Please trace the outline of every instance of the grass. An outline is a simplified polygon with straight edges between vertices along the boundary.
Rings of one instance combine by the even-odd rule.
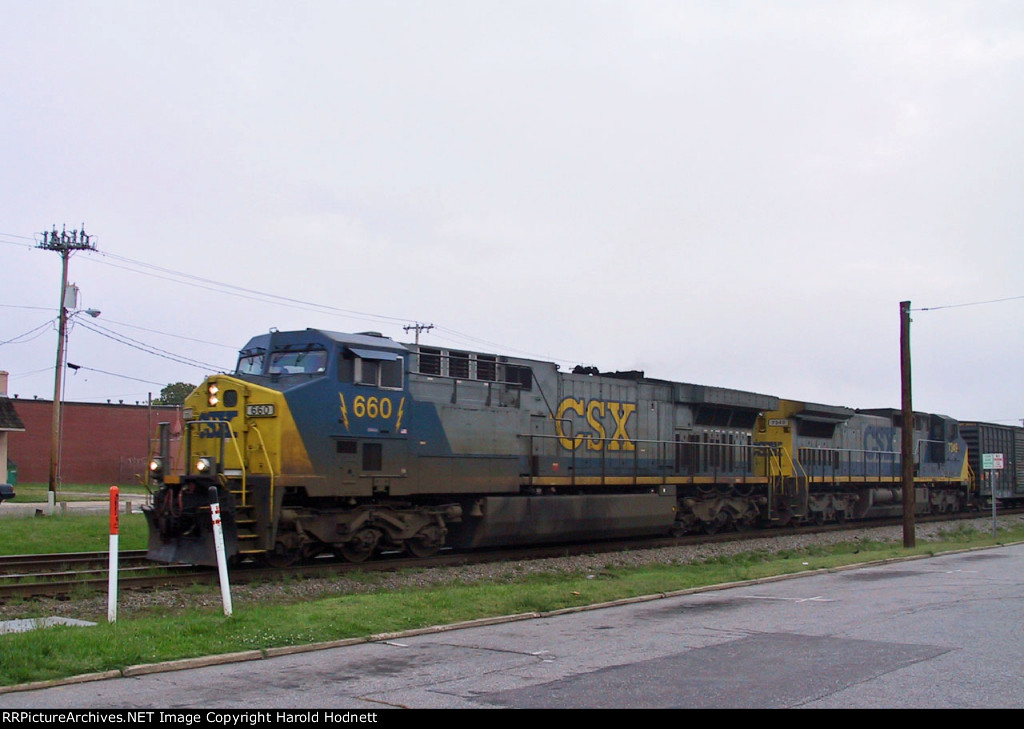
[[[109,545],[109,514],[103,512],[86,514],[70,513],[39,518],[11,516],[0,519],[0,555],[31,554],[49,554],[85,551],[106,551]],[[143,549],[147,547],[148,534],[144,514],[120,514],[118,519],[119,551]]]
[[[139,611],[114,623],[105,623],[105,615],[90,617],[99,623],[89,628],[55,627],[0,636],[0,686],[119,669],[132,665],[213,654],[315,643],[453,623],[477,618],[555,610],[711,585],[914,555],[927,555],[969,547],[988,546],[1024,540],[1024,524],[1000,531],[997,542],[989,532],[961,526],[942,533],[938,539],[907,550],[899,543],[857,541],[772,554],[757,550],[693,563],[660,564],[631,569],[608,566],[596,573],[516,575],[512,566],[499,578],[488,581],[396,590],[384,588],[385,577],[369,572],[361,576],[366,592],[267,602],[235,601],[233,616],[225,617],[219,608],[194,608],[169,611],[151,609]],[[12,518],[0,521],[0,551],[7,553],[13,540],[7,534]],[[67,516],[53,522],[54,528],[70,529],[70,522],[87,516]],[[144,538],[144,524],[137,527]]]

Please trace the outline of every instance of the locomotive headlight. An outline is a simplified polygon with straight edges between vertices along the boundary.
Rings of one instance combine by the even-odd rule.
[[[195,467],[197,472],[201,474],[207,474],[215,472],[215,460],[211,457],[200,457],[196,462]]]
[[[148,468],[152,478],[159,478],[163,473],[163,460],[159,457],[155,457],[150,460]]]
[[[219,403],[219,399],[217,396],[219,392],[219,387],[215,384],[210,384],[207,389],[208,393],[208,404],[211,406],[215,406]]]

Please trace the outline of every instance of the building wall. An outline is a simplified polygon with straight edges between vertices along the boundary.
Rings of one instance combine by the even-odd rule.
[[[139,482],[139,475],[144,474],[150,453],[150,443],[155,441],[158,423],[170,422],[173,437],[181,433],[181,408],[170,406],[126,405],[64,402],[62,406],[61,448],[58,482],[65,484],[79,483],[120,485]],[[13,399],[12,403],[25,426],[25,431],[8,433],[8,458],[18,466],[18,482],[48,483],[51,451],[52,401]]]
[[[22,425],[7,395],[8,372],[0,370],[0,483],[6,483],[8,479],[7,463],[8,459],[8,441],[10,432],[17,432],[23,430]]]

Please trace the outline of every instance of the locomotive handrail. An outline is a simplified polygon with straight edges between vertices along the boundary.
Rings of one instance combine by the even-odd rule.
[[[218,425],[220,444],[219,464],[223,466],[225,449],[224,444],[225,439],[224,428],[228,432],[238,457],[241,474],[241,482],[242,506],[247,506],[247,475],[244,460],[233,429],[230,423],[225,421],[215,421],[194,420],[185,422],[186,434],[186,447],[185,474],[191,474],[192,446],[192,426],[199,424],[204,425]]]
[[[809,453],[819,452],[829,454],[848,455],[846,464],[850,471],[848,475],[852,479],[854,462],[852,456],[857,453],[866,456],[863,460],[863,478],[873,475],[868,473],[870,462],[868,456],[879,456],[875,461],[875,472],[872,477],[880,479],[884,476],[894,479],[898,474],[900,453],[896,451],[890,451],[849,448],[812,448],[806,447],[798,449],[798,457],[800,452]],[[822,466],[819,474],[815,466],[811,465],[811,474],[816,477],[829,478],[834,486],[841,470],[836,464],[835,459],[830,459],[832,462],[830,466]],[[890,474],[882,474],[883,464],[882,456],[890,456],[894,458],[889,465]],[[799,457],[795,460],[803,467],[802,462]],[[805,468],[804,476],[808,476]]]
[[[784,447],[781,448],[782,452],[784,456],[788,457],[795,477],[799,478],[808,479],[809,475],[806,468],[799,458],[794,458],[792,453]]]
[[[790,458],[790,463],[795,473],[799,465],[794,462],[793,458],[781,443],[754,443],[758,448],[766,449],[769,453],[765,469],[768,480],[768,512],[772,513],[775,509],[775,500],[776,492],[781,491],[782,485],[786,480],[782,473],[785,463],[785,457]]]
[[[809,477],[806,469],[798,458],[794,458],[792,453],[780,443],[777,447],[782,456],[778,463],[778,480],[773,482],[769,491],[769,498],[776,491],[782,491],[786,484],[786,479],[783,473],[786,459],[788,458],[793,475],[792,477],[798,489],[803,494],[805,508],[807,503]],[[774,505],[770,499],[769,510],[774,510]]]
[[[248,493],[247,484],[247,474],[244,460],[233,429],[228,422],[228,431],[231,436],[232,443],[235,448],[239,462],[241,473],[241,493],[242,497],[241,502],[241,506],[248,507],[247,500]]]
[[[788,460],[795,477],[808,477],[806,469],[798,458],[794,458],[790,451],[780,444],[758,443],[754,445],[764,448],[769,448],[775,454],[782,454],[780,458],[774,458],[770,461],[774,464],[778,471],[770,475],[782,476],[785,465],[785,461]]]
[[[759,444],[763,448],[769,449],[770,454],[767,460],[767,469],[769,478],[768,499],[768,509],[769,513],[774,513],[775,508],[774,503],[776,492],[779,491],[784,478],[782,474],[783,468],[783,461],[782,457],[785,453],[785,449],[780,445]]]
[[[629,440],[633,453],[626,449],[614,450],[606,446],[612,443],[623,443],[620,438],[597,438],[588,433],[583,435],[579,445],[570,448],[563,446],[570,459],[570,485],[577,486],[577,449],[585,443],[600,443],[602,447],[593,449],[600,466],[600,485],[607,486],[609,451],[619,454],[621,464],[632,461],[629,474],[621,474],[635,480],[640,478],[641,463],[648,463],[652,469],[660,471],[663,478],[669,476],[709,476],[715,483],[720,478],[757,477],[752,459],[757,451],[766,448],[764,443],[693,443],[670,440]],[[552,441],[568,440],[574,443],[576,436],[564,433],[560,435],[531,433],[518,435],[528,441],[530,462],[529,477],[543,477],[535,462],[535,440]],[[715,452],[715,457],[708,457],[707,451],[696,466],[689,465],[684,469],[676,459],[675,466],[667,454],[671,449],[692,449],[698,446]],[[729,449],[742,451],[747,456],[733,459],[733,467],[729,468],[722,456]],[[649,455],[641,460],[642,452],[646,450]]]
[[[263,451],[266,455],[267,459],[267,467],[270,476],[269,497],[269,503],[268,510],[269,518],[272,522],[274,515],[274,508],[275,474],[273,468],[272,460],[269,452],[266,447],[259,428],[254,423],[250,426],[256,433]]]

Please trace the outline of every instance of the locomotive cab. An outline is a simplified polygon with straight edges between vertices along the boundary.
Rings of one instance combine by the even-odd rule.
[[[407,347],[376,334],[346,335],[312,329],[292,332],[273,332],[253,338],[241,351],[234,374],[210,376],[185,402],[178,469],[164,474],[162,464],[170,462],[169,453],[161,449],[161,465],[151,473],[158,490],[154,504],[146,511],[150,526],[150,557],[157,560],[215,564],[209,527],[211,492],[220,502],[228,556],[256,556],[275,563],[286,563],[330,550],[358,562],[387,544],[421,554],[436,551],[444,541],[446,521],[459,517],[452,504],[397,504],[388,497],[401,492],[408,479],[408,424],[411,408],[406,379]]]

